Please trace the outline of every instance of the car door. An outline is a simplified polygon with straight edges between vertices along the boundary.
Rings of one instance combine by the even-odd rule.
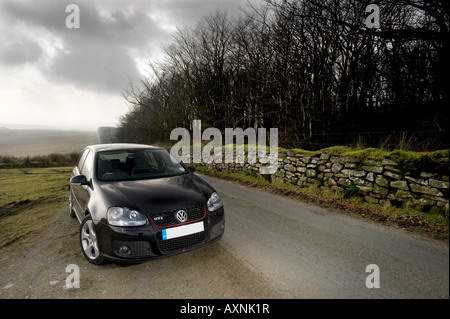
[[[76,164],[72,170],[71,177],[77,176],[81,174],[81,168],[82,168],[85,161],[87,155],[90,151],[89,149],[85,149],[80,156]],[[80,208],[75,193],[77,190],[77,185],[71,184],[69,186],[70,198],[72,202],[72,208],[76,215],[79,216],[80,214]]]
[[[75,212],[78,216],[79,220],[83,220],[86,211],[90,196],[91,188],[90,190],[91,185],[79,185],[73,184],[72,186],[71,184],[74,201]],[[80,173],[77,175],[82,175],[86,176],[87,181],[91,182],[94,162],[93,157],[93,153],[91,150],[87,150],[83,163],[75,169],[75,173]]]

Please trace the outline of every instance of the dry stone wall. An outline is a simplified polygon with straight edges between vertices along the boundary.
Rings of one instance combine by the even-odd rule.
[[[426,156],[411,160],[401,156],[381,157],[377,159],[361,156],[343,156],[329,154],[325,152],[312,155],[287,150],[278,152],[278,168],[275,174],[263,176],[272,182],[285,183],[306,187],[315,186],[323,190],[338,192],[351,196],[361,196],[368,202],[383,205],[389,203],[396,206],[409,205],[421,211],[449,215],[449,158],[448,151],[433,155],[433,160]],[[216,170],[232,172],[239,172],[254,175],[259,175],[260,163],[230,164],[218,163],[202,164]]]

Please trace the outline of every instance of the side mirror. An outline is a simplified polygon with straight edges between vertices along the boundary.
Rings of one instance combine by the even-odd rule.
[[[89,185],[89,181],[88,183],[86,176],[82,175],[78,175],[73,177],[70,179],[70,184],[77,185]]]
[[[195,171],[195,167],[191,166],[189,166],[187,167],[189,172],[194,173]]]

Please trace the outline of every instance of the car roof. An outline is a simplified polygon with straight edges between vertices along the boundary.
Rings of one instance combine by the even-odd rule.
[[[142,144],[126,143],[111,143],[109,144],[100,144],[90,145],[85,148],[91,148],[94,152],[107,151],[123,150],[136,149],[165,149],[162,147]]]

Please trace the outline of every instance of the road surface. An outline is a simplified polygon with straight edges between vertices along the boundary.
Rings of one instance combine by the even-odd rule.
[[[389,228],[339,213],[331,212],[327,210],[229,182],[208,177],[204,177],[219,193],[226,209],[226,231],[221,245],[236,255],[270,282],[272,287],[289,298],[449,298],[449,249],[448,244],[427,239],[401,230]],[[377,265],[379,272],[379,288],[367,288],[366,280],[369,275],[369,283],[375,283],[375,273],[372,267],[366,271],[367,265]]]

